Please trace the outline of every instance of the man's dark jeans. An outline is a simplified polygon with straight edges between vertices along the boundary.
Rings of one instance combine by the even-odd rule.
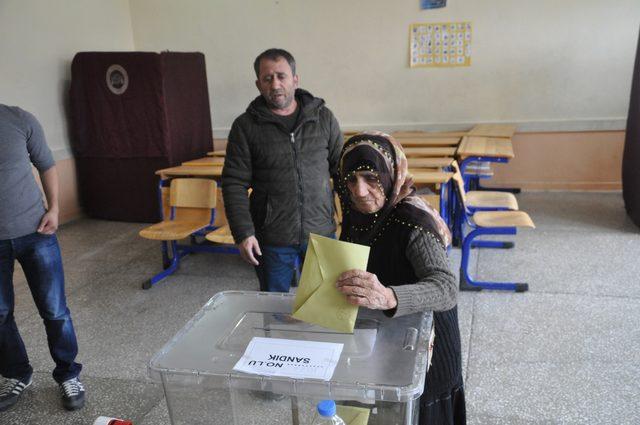
[[[261,245],[262,256],[258,258],[260,265],[255,267],[259,282],[261,291],[276,292],[289,292],[290,286],[295,274],[299,274],[307,247],[306,243],[301,245],[281,246],[277,246]]]
[[[76,337],[64,292],[64,276],[60,251],[56,236],[35,233],[12,239],[0,240],[0,374],[6,378],[13,378],[26,381],[31,377],[32,371],[23,341],[19,334],[14,318],[14,296],[13,281],[14,263],[17,259],[24,270],[31,293],[40,315],[44,322],[50,352],[56,366],[53,372],[54,379],[59,383],[78,376],[82,366],[74,361],[78,351]]]

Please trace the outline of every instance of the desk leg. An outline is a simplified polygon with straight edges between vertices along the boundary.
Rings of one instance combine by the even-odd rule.
[[[159,213],[161,220],[164,220],[163,188],[169,186],[169,180],[161,177],[158,184],[158,199]],[[165,270],[172,266],[172,261],[168,254],[168,243],[164,240],[161,244],[163,268]]]
[[[291,398],[291,404],[292,420],[292,424],[295,425],[300,425],[299,411],[298,402],[297,396],[293,396],[289,397]]]
[[[491,188],[483,187],[479,184],[480,180],[479,176],[466,175],[465,172],[467,167],[470,162],[485,162],[508,163],[508,158],[484,157],[473,156],[465,158],[460,164],[460,169],[465,185],[465,190],[494,191],[508,192],[516,194],[521,192],[521,188]]]
[[[449,183],[447,182],[440,185],[440,214],[443,219],[448,226],[449,224],[448,203]]]
[[[504,192],[508,192],[516,194],[521,193],[521,189],[519,188],[500,188],[484,187],[480,185],[478,180],[476,184],[476,190],[483,191],[493,191]]]

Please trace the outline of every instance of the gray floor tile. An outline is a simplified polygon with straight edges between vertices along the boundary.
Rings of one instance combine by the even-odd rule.
[[[515,235],[516,248],[508,251],[474,250],[470,264],[472,275],[486,278],[526,280],[532,285],[529,292],[522,294],[500,292],[460,293],[459,313],[469,424],[525,424],[640,423],[640,409],[637,404],[640,351],[640,285],[637,277],[640,273],[640,230],[626,217],[620,193],[525,193],[518,195],[521,208],[531,214],[538,227]],[[223,290],[256,290],[258,285],[254,270],[235,255],[201,254],[187,256],[178,271],[149,290],[140,289],[143,282],[161,270],[160,243],[141,239],[136,233],[147,225],[84,219],[62,226],[58,233],[65,265],[68,299],[80,345],[79,361],[84,364],[83,377],[90,393],[86,410],[69,414],[60,409],[57,389],[50,375],[53,364],[48,352],[45,333],[20,268],[16,267],[15,280],[16,304],[15,315],[36,372],[36,381],[14,410],[0,415],[0,424],[90,424],[101,414],[132,419],[136,425],[169,425],[168,411],[159,385],[148,380],[146,368],[150,357],[178,331],[212,295]],[[460,249],[450,251],[451,266],[457,274],[460,262]]]
[[[142,419],[139,425],[171,425],[171,423],[165,398],[163,397],[155,407],[146,415]],[[135,423],[138,425],[138,422]]]
[[[625,212],[621,192],[602,193],[576,192],[527,192],[517,195],[520,210],[526,211],[530,215],[537,226],[554,231],[567,231],[585,233],[628,233],[639,234],[639,229],[630,220]]]
[[[458,310],[460,334],[461,340],[462,354],[463,376],[466,376],[467,370],[468,358],[471,339],[472,326],[473,320],[475,299],[477,294],[468,292],[460,293],[458,300]]]
[[[477,296],[471,342],[470,368],[495,364],[525,362],[547,362],[559,364],[577,362],[601,362],[605,364],[613,362],[635,362],[640,364],[640,328],[637,317],[640,310],[640,300],[608,297],[591,297],[575,295],[520,293],[482,293]]]
[[[84,370],[93,376],[146,380],[146,367],[151,356],[157,351],[216,293],[223,290],[255,290],[254,281],[207,278],[189,276],[169,277],[150,290],[142,290],[140,285],[146,276],[112,274],[83,287],[68,300],[78,337],[79,351],[78,359],[84,366]],[[22,329],[24,341],[28,348],[33,366],[37,370],[48,370],[53,367],[48,352],[43,327],[37,324],[32,324]]]
[[[252,279],[256,276],[254,268],[246,263],[237,254],[213,253],[208,253],[205,252],[189,254],[181,260],[179,269],[175,272],[175,276],[196,276],[205,277],[210,276],[225,279],[237,278],[244,279]],[[122,268],[133,274],[143,274],[148,276],[149,278],[162,270],[162,259],[160,243],[154,241],[147,249],[139,251],[128,257],[127,261],[123,264]]]
[[[640,369],[637,363],[583,362],[567,363],[497,363],[479,368],[473,368],[467,382],[466,392],[468,424],[640,424],[640,412],[637,401],[638,391],[637,383],[640,378]]]
[[[531,292],[571,293],[599,295],[640,297],[640,285],[635,284],[640,273],[640,234],[595,234],[583,233],[571,234],[567,232],[554,233],[538,229],[515,236],[516,247],[506,250],[480,249],[476,279],[494,279],[500,281],[512,280],[529,283]]]
[[[146,226],[145,224],[86,219],[81,219],[68,224],[61,227],[57,233],[58,238],[61,248],[63,259],[87,259],[101,254],[106,255],[115,247],[117,252],[130,253],[129,246],[136,243],[137,235],[138,231]]]
[[[85,376],[82,379],[86,389],[86,403],[83,409],[73,412],[67,412],[62,408],[58,386],[48,374],[36,373],[34,377],[33,385],[25,391],[16,405],[7,412],[0,413],[0,423],[10,425],[91,425],[98,416],[105,416],[134,419],[143,417],[162,399],[162,390],[159,385],[129,380],[108,379]]]

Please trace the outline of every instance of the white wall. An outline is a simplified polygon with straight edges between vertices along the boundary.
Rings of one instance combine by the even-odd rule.
[[[137,50],[202,51],[206,56],[214,131],[221,136],[255,95],[252,61],[263,49],[278,46],[291,51],[297,59],[301,85],[326,100],[345,128],[422,128],[435,124],[432,128],[453,128],[479,122],[518,122],[521,129],[538,130],[624,129],[629,99],[631,76],[640,20],[640,0],[620,0],[605,3],[601,0],[451,0],[445,9],[425,11],[419,9],[419,0],[394,1],[390,0],[264,0],[256,1],[218,0],[130,0],[134,42]],[[415,22],[468,21],[473,23],[472,66],[467,68],[429,68],[409,69],[408,64],[408,26]]]
[[[419,0],[253,0],[58,0],[0,0],[0,103],[19,105],[35,113],[42,122],[55,154],[68,153],[69,140],[65,105],[72,57],[77,51],[140,50],[202,51],[206,56],[213,123],[217,135],[225,135],[233,120],[256,94],[252,64],[254,57],[267,47],[280,46],[289,50],[297,57],[302,86],[326,99],[345,128],[423,128],[435,123],[450,129],[472,123],[508,121],[520,123],[520,130],[559,130],[620,129],[624,127],[640,16],[640,1],[553,0],[450,0],[447,8],[429,11],[419,10]],[[472,67],[464,68],[408,68],[408,25],[414,22],[435,22],[469,20],[473,23]]]
[[[40,0],[0,0],[0,103],[19,106],[35,114],[43,126],[50,146],[57,159],[69,157],[69,135],[67,114],[68,90],[70,82],[70,65],[74,54],[80,51],[121,50],[134,50],[129,5],[128,0],[58,0],[54,1]]]

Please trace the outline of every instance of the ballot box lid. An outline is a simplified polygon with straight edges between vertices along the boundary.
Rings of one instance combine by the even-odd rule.
[[[405,402],[416,399],[422,394],[428,361],[428,346],[432,328],[432,316],[430,312],[413,314],[391,319],[382,312],[360,308],[353,334],[345,334],[291,318],[294,295],[290,294],[244,291],[225,291],[215,295],[204,306],[149,362],[149,374],[152,379],[166,385],[179,381],[180,385],[205,387],[270,391],[281,394],[324,397],[336,400],[345,400]],[[267,376],[244,373],[232,370],[254,337],[273,338],[307,341],[336,342],[344,344],[340,359],[330,380]]]

